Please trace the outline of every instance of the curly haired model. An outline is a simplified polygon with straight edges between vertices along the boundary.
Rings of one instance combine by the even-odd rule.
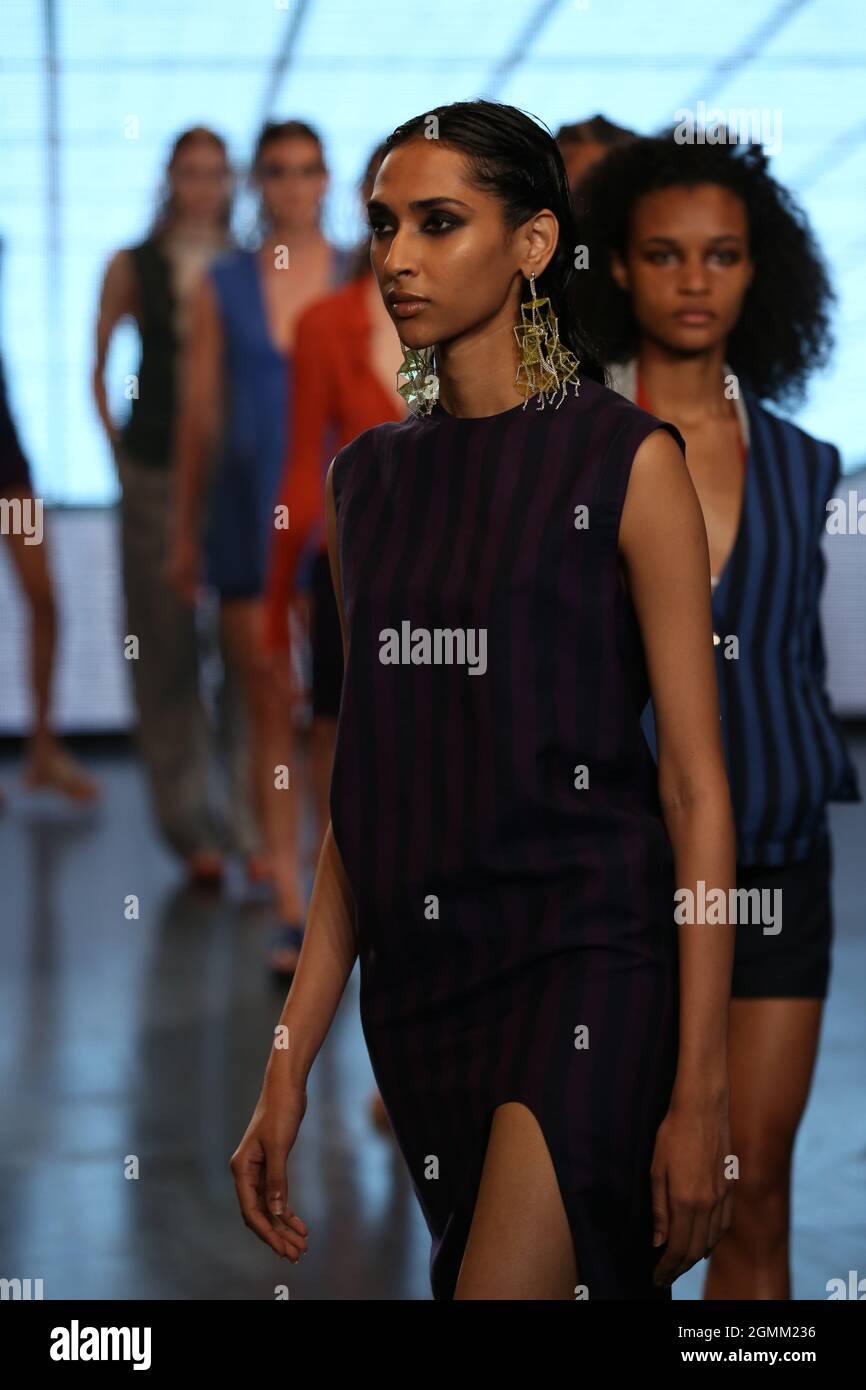
[[[623,395],[677,425],[686,441],[688,467],[704,513],[712,568],[715,652],[726,755],[736,823],[738,887],[754,902],[771,905],[771,917],[737,921],[730,1027],[732,1145],[740,1165],[732,1230],[713,1255],[704,1293],[712,1299],[790,1297],[788,1245],[792,1150],[810,1086],[829,976],[833,927],[827,801],[860,799],[857,779],[829,701],[820,614],[826,505],[841,475],[838,451],[767,409],[762,400],[800,400],[808,374],[829,355],[831,286],[804,214],[769,172],[760,148],[680,143],[666,135],[613,151],[581,189],[586,208],[578,236],[590,251],[583,303],[586,322],[605,329],[615,361],[611,381]]]

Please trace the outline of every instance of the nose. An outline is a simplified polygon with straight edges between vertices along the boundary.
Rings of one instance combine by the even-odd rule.
[[[412,237],[411,228],[403,226],[397,228],[391,237],[385,257],[382,263],[383,277],[396,282],[399,278],[418,274],[417,250]]]
[[[707,270],[702,255],[697,254],[684,258],[681,267],[678,286],[681,291],[691,294],[702,294],[707,292],[708,288]]]

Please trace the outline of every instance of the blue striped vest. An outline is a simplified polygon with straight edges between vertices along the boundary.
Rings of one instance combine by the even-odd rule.
[[[737,833],[737,863],[777,865],[804,859],[818,839],[827,833],[826,802],[862,800],[858,779],[826,689],[826,661],[820,616],[820,600],[825,571],[827,503],[834,495],[841,473],[839,450],[771,412],[753,394],[742,390],[739,408],[748,445],[745,496],[735,544],[712,596],[718,686],[726,760]],[[614,388],[628,395],[634,373],[620,367],[614,375]],[[647,705],[641,722],[655,755],[656,745],[651,705]]]

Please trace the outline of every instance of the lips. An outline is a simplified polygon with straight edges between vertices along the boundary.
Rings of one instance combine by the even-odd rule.
[[[430,301],[426,299],[408,294],[401,293],[389,295],[387,299],[390,306],[395,315],[402,319],[415,316],[426,308]]]
[[[715,316],[711,311],[694,309],[692,310],[684,310],[678,311],[675,315],[678,322],[688,325],[697,326],[703,325],[711,321]]]
[[[392,290],[387,293],[386,299],[389,303],[393,304],[401,302],[429,302],[426,298],[410,291]]]

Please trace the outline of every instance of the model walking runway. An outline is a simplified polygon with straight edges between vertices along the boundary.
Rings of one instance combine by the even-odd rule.
[[[659,422],[594,381],[587,381],[556,410],[515,409],[479,420],[453,418],[438,405],[428,418],[371,429],[336,457],[334,480],[349,648],[331,799],[333,833],[356,895],[363,1026],[375,1073],[433,1237],[432,1280],[435,1297],[452,1298],[474,1205],[493,1109],[507,1100],[521,1100],[536,1114],[553,1158],[584,1283],[594,1298],[654,1297],[649,1172],[655,1135],[670,1093],[676,1056],[676,944],[671,846],[658,808],[655,767],[639,726],[647,685],[637,627],[619,576],[616,534],[635,449]],[[413,629],[486,629],[487,671],[474,680],[467,665],[382,664],[380,634],[409,619]],[[590,525],[576,529],[576,508],[587,507]],[[578,767],[588,768],[588,785],[575,788]]]

